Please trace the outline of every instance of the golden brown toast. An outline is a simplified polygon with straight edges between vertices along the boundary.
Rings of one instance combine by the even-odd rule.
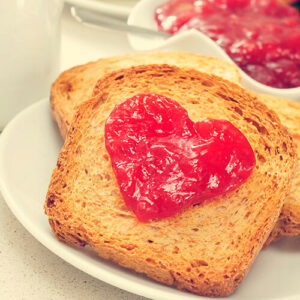
[[[135,67],[118,71],[104,78],[97,86],[101,92],[96,96],[80,105],[72,123],[66,140],[58,159],[48,190],[45,208],[51,226],[58,239],[72,245],[89,245],[103,258],[112,260],[123,266],[145,274],[153,279],[200,295],[215,296],[230,295],[244,278],[275,224],[289,189],[296,158],[292,140],[275,113],[259,102],[249,93],[237,85],[212,75],[165,65],[149,65]],[[161,94],[176,101],[186,109],[193,122],[208,118],[226,119],[233,123],[246,136],[254,151],[256,158],[256,166],[248,180],[237,189],[224,195],[216,197],[199,205],[192,206],[170,218],[155,220],[144,223],[138,222],[135,216],[126,206],[121,196],[105,145],[104,134],[104,124],[115,105],[138,93],[150,93]]]
[[[68,129],[75,112],[75,107],[91,97],[94,87],[98,80],[108,73],[121,69],[139,65],[152,64],[163,64],[176,65],[180,67],[191,68],[204,72],[219,76],[234,82],[240,82],[240,75],[238,69],[233,65],[214,58],[185,52],[159,52],[157,53],[141,53],[101,59],[95,62],[91,62],[87,64],[75,67],[62,73],[54,83],[51,89],[51,102],[52,114],[58,125],[62,136],[65,138]]]

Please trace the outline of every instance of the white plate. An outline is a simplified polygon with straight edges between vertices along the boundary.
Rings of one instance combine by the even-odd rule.
[[[134,272],[129,271],[101,259],[88,248],[74,248],[58,241],[52,233],[48,224],[47,218],[44,214],[43,205],[51,173],[55,165],[57,156],[63,143],[55,123],[51,120],[48,100],[46,99],[31,106],[22,112],[9,123],[0,137],[0,187],[4,197],[11,210],[28,231],[45,246],[66,261],[83,271],[103,281],[120,288],[152,299],[163,300],[177,300],[210,299],[193,295],[162,285]],[[225,299],[262,300],[273,299],[292,300],[300,299],[300,239],[294,238],[292,239],[283,239],[261,252],[245,280],[233,295]]]
[[[136,4],[137,0],[82,0],[64,0],[68,3],[77,7],[80,7],[103,13],[114,16],[122,18],[127,18],[133,6]]]

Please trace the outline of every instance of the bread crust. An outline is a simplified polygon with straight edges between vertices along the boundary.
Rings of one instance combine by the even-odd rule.
[[[107,76],[97,84],[100,94],[80,105],[72,123],[65,143],[60,154],[50,182],[45,205],[45,209],[51,227],[58,239],[72,245],[89,245],[102,257],[146,275],[155,280],[201,295],[218,297],[231,294],[245,276],[275,224],[289,189],[296,158],[292,139],[280,122],[276,114],[258,101],[242,88],[221,78],[192,70],[186,70],[166,65],[149,65],[120,70]],[[177,101],[186,108],[193,122],[205,118],[213,118],[228,119],[244,133],[254,150],[257,162],[256,168],[246,182],[236,190],[225,195],[216,197],[202,205],[196,205],[170,218],[143,223],[138,222],[134,215],[125,205],[119,190],[104,143],[104,124],[113,107],[134,94],[147,92],[162,94]]]
[[[293,101],[268,95],[258,95],[254,94],[257,98],[257,99],[273,109],[278,115],[281,122],[286,126],[294,141],[297,157],[297,162],[290,191],[288,195],[285,199],[283,207],[278,220],[267,241],[265,247],[269,245],[271,242],[279,240],[283,236],[295,236],[300,235],[300,103]]]
[[[53,84],[51,88],[51,97],[50,97],[52,116],[57,123],[61,134],[64,139],[76,110],[75,107],[91,97],[93,88],[99,79],[116,70],[133,66],[148,64],[165,64],[175,65],[187,68],[193,68],[203,72],[216,75],[237,83],[240,81],[240,75],[238,70],[234,65],[224,62],[212,57],[207,57],[197,54],[186,52],[155,52],[149,53],[130,54],[102,59],[82,65],[74,67],[62,73]]]

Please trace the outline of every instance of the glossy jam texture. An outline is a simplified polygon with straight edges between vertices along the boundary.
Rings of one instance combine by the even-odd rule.
[[[300,16],[298,11],[294,8],[280,3],[275,0],[171,0],[157,8],[155,12],[155,18],[160,30],[173,33],[194,28],[202,32],[218,43],[237,64],[243,70],[254,79],[266,85],[278,88],[300,87]]]
[[[220,120],[205,120],[195,123],[190,120],[186,110],[176,102],[161,95],[149,94],[140,94],[128,99],[114,109],[107,120],[105,127],[105,141],[107,150],[110,155],[112,165],[123,197],[127,205],[136,215],[140,222],[155,218],[163,218],[171,216],[189,206],[235,189],[247,179],[256,163],[253,151],[249,143],[243,134],[228,121]]]

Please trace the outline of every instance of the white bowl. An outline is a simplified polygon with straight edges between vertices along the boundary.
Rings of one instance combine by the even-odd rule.
[[[234,63],[231,58],[227,55],[225,51],[221,48],[213,41],[205,35],[198,31],[193,29],[188,31],[182,32],[165,39],[161,37],[150,38],[141,36],[141,35],[128,34],[128,38],[131,45],[136,51],[168,51],[172,50],[177,51],[187,51],[215,57],[231,63]],[[130,14],[128,20],[128,24],[147,28],[157,30],[157,26],[154,17],[154,12],[157,7],[169,0],[141,0],[133,9]],[[245,88],[261,93],[269,94],[280,97],[300,101],[300,87],[295,88],[283,89],[273,88],[260,83],[253,79],[240,69],[242,84]]]

